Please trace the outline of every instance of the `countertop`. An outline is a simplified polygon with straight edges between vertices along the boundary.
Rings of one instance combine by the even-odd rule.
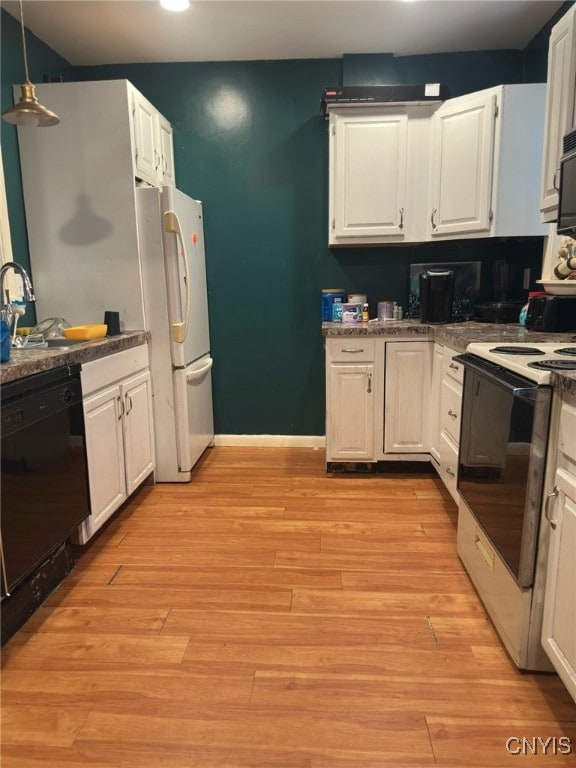
[[[24,377],[62,366],[75,363],[83,363],[145,343],[149,340],[151,334],[147,331],[126,331],[116,336],[95,340],[80,342],[64,349],[60,348],[32,347],[28,349],[11,348],[10,360],[0,364],[0,384],[4,384]]]
[[[328,338],[347,337],[367,337],[428,339],[447,345],[460,352],[464,352],[469,344],[476,342],[515,343],[527,343],[534,344],[550,342],[568,343],[576,342],[576,333],[545,333],[528,330],[518,323],[506,324],[482,323],[474,321],[439,325],[423,324],[417,319],[379,321],[375,323],[362,324],[322,323],[322,334]],[[576,372],[558,372],[551,373],[551,384],[556,388],[576,395]]]

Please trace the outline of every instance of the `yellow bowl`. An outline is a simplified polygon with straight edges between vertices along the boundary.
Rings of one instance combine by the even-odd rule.
[[[62,331],[66,339],[85,340],[90,340],[102,338],[107,334],[107,324],[91,324],[66,328]]]

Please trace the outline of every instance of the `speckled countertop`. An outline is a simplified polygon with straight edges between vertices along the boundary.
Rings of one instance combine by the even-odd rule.
[[[10,360],[0,364],[0,384],[4,384],[24,377],[65,365],[76,363],[84,363],[147,342],[150,337],[150,333],[146,331],[127,331],[116,336],[79,343],[67,348],[54,348],[32,347],[28,349],[11,348]]]
[[[416,318],[397,321],[393,320],[364,324],[322,323],[322,334],[327,337],[345,337],[372,336],[386,338],[411,338],[430,339],[449,346],[460,352],[464,352],[467,346],[474,342],[517,343],[529,343],[534,344],[550,342],[576,342],[576,333],[545,333],[529,330],[517,323],[509,324],[501,324],[470,322],[436,325],[421,324]],[[551,384],[560,390],[576,394],[576,375],[572,372],[553,372],[551,376]]]

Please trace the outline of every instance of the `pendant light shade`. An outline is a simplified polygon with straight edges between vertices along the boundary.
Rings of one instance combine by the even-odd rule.
[[[21,91],[19,103],[3,112],[2,117],[6,122],[17,125],[29,127],[44,127],[58,124],[60,120],[56,114],[39,103],[36,93],[36,88],[29,80],[25,32],[23,17],[22,0],[20,0],[20,15],[25,76],[25,82],[20,85]]]

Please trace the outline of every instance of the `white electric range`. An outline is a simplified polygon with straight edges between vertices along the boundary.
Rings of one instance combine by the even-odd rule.
[[[465,353],[454,358],[465,366],[457,487],[459,492],[458,553],[513,661],[522,669],[549,670],[551,665],[542,648],[541,634],[548,541],[548,526],[542,523],[545,511],[544,498],[550,489],[544,487],[552,396],[550,384],[551,371],[576,370],[576,343],[570,335],[570,341],[534,343],[471,343]]]
[[[480,357],[528,379],[540,385],[549,384],[551,371],[576,371],[576,342],[560,342],[549,343],[515,343],[511,344],[492,342],[473,343],[468,346],[466,352]]]

